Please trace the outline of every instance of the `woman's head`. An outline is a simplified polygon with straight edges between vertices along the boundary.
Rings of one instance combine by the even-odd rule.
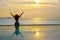
[[[16,14],[15,17],[16,15],[16,17],[20,15]]]

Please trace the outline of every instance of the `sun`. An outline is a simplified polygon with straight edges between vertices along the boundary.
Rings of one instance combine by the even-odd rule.
[[[40,0],[35,0],[35,3],[38,4],[40,3]]]

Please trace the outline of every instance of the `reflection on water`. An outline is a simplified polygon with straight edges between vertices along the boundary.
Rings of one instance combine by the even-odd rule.
[[[14,33],[13,33],[11,37],[15,36],[14,35],[15,33],[16,36],[21,35],[23,37],[22,33],[19,31],[19,28],[16,28]]]
[[[0,40],[59,40],[60,39],[60,26],[22,26],[19,29],[20,32],[24,35],[24,38],[21,37],[21,35],[18,35],[18,36],[13,36],[13,37],[10,36],[12,35],[15,30],[14,30],[14,26],[0,26]],[[11,38],[10,37],[11,37]]]
[[[37,31],[35,34],[36,37],[39,37],[40,36],[40,32]]]

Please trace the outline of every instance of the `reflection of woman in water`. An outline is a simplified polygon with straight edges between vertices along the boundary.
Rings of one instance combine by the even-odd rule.
[[[14,17],[15,21],[15,29],[16,29],[14,33],[14,34],[19,35],[17,34],[21,34],[21,36],[24,36],[20,33],[22,32],[19,32],[19,25],[20,25],[18,21],[19,21],[19,19],[22,15],[24,12],[21,13],[21,15],[16,14],[15,17],[10,11],[10,14]]]

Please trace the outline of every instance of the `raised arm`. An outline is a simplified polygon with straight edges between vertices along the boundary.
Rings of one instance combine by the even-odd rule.
[[[14,16],[10,11],[10,13],[14,18]]]
[[[20,17],[21,17],[24,12],[23,11],[20,15]]]

